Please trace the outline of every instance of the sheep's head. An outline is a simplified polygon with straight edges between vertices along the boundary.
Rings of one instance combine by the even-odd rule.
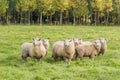
[[[65,47],[69,47],[71,43],[73,40],[66,39],[65,41],[64,39],[64,45]]]
[[[82,43],[82,39],[80,38],[74,38],[73,40],[76,47],[77,45]]]
[[[95,46],[99,51],[101,47],[101,43],[100,40],[96,40],[94,42]]]
[[[47,45],[45,46],[49,45],[50,41],[49,43],[49,40],[45,39],[43,41],[44,45]]]
[[[103,38],[98,39],[100,40],[101,44],[106,44],[106,40],[107,39]]]
[[[40,38],[34,38],[33,41],[34,46],[39,46],[42,42]]]

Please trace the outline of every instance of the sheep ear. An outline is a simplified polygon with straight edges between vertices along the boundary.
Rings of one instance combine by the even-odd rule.
[[[105,40],[107,41],[106,37]]]
[[[79,40],[82,40],[80,37]]]
[[[40,40],[44,41],[46,40],[42,39]]]
[[[39,38],[39,41],[43,39]]]
[[[70,42],[72,41],[71,39]]]

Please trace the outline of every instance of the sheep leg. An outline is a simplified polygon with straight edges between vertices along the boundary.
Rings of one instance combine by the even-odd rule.
[[[79,55],[75,58],[78,60],[80,60],[80,56]]]
[[[48,52],[47,50],[45,56],[47,56]]]
[[[23,53],[22,56],[21,56],[23,61],[26,61],[27,59],[28,56],[29,58],[29,54],[27,54]]]
[[[75,59],[79,58],[78,57],[78,53],[76,51],[75,55]]]
[[[77,58],[78,60],[82,60],[82,58],[84,54],[83,52],[79,51],[78,57]]]
[[[75,50],[75,56],[76,60],[78,56],[78,53],[76,49]]]
[[[88,57],[92,60],[94,60],[95,55],[93,54]]]
[[[58,57],[55,53],[54,55],[51,56],[54,58],[55,62],[56,61]]]
[[[41,56],[37,57],[39,56],[35,57],[37,56],[33,57],[39,61],[40,61],[40,59],[44,56]]]
[[[100,53],[98,53],[98,56],[100,56]]]
[[[67,65],[68,64],[70,64],[71,60],[72,59],[68,59]]]
[[[23,56],[21,56],[23,61],[27,61],[26,60],[27,57],[22,55]]]
[[[103,57],[104,53],[104,51],[102,54]]]
[[[70,64],[71,61],[72,60],[64,56],[63,58],[67,64]]]

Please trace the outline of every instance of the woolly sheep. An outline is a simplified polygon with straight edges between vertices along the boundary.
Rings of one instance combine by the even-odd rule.
[[[43,44],[46,50],[46,55],[47,55],[50,43],[49,40],[45,39],[41,40],[43,41]]]
[[[105,38],[100,38],[99,41],[100,39],[101,46],[100,51],[98,55],[102,54],[103,55],[107,50],[107,43]]]
[[[76,46],[82,43],[83,42],[81,38],[75,38],[73,39],[75,46]]]
[[[63,41],[58,41],[54,43],[52,51],[52,56],[54,59],[55,60],[59,57],[63,59],[69,64],[70,64],[71,59],[72,59],[75,52],[75,48],[73,40],[69,40],[67,39]]]
[[[80,38],[74,38],[73,41],[74,39],[75,47],[75,58],[77,58],[78,54],[76,50],[76,47],[79,45],[84,44],[89,45],[93,43],[89,41],[84,41]]]
[[[89,41],[84,41],[80,38],[74,38],[73,40],[75,44],[75,46],[77,46],[81,44],[88,44],[88,45],[92,43]]]
[[[77,59],[81,58],[80,59],[83,57],[88,57],[92,59],[93,58],[97,55],[98,55],[99,52],[101,47],[101,44],[99,40],[95,40],[95,41],[89,44],[82,44],[77,46],[76,49],[76,50],[78,54]]]
[[[75,46],[75,55],[74,53],[75,57],[75,59],[78,55],[78,54],[76,50],[76,47],[81,44],[83,43],[81,42],[83,42],[81,38],[73,38],[73,39]]]
[[[37,59],[40,59],[44,57],[46,53],[46,50],[44,46],[43,45],[42,40],[38,38],[34,38],[33,40],[35,41],[32,43],[23,43],[21,47],[22,49],[22,58],[25,62],[27,58],[28,57],[33,57]]]

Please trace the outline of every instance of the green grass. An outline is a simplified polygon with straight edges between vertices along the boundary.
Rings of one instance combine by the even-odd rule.
[[[94,27],[90,26],[44,26],[26,26],[16,25],[13,25],[9,26],[0,26],[0,80],[119,80],[120,78],[120,27],[115,26],[109,27],[98,26]],[[51,52],[53,43],[58,40],[70,39],[75,37],[79,37],[83,38],[84,41],[89,40],[87,41],[92,41],[101,37],[105,37],[107,40],[108,50],[104,56],[101,56],[95,57],[95,59],[91,61],[88,57],[82,59],[84,60],[78,61],[77,61],[73,59],[70,65],[68,65],[63,61],[57,61],[55,62],[51,57]],[[27,62],[22,62],[21,57],[21,44],[24,42],[32,42],[33,37],[49,38],[50,40],[50,48],[48,54],[45,58],[40,61],[34,61],[33,59],[29,58],[28,58]]]

